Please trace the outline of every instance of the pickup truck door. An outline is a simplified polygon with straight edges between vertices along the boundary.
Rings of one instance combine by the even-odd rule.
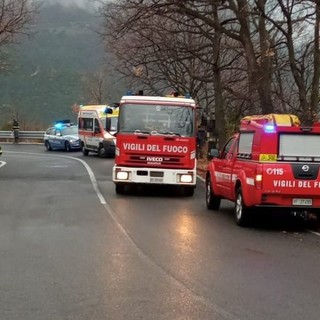
[[[233,184],[232,180],[233,168],[234,162],[236,158],[236,152],[238,143],[238,139],[236,137],[232,137],[226,144],[222,150],[218,159],[215,164],[215,172],[217,187],[217,191],[227,198],[230,198],[232,194],[232,188]]]

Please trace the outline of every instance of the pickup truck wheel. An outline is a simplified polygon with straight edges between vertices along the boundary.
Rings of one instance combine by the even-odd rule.
[[[250,208],[246,207],[243,200],[243,196],[241,187],[239,187],[236,194],[235,209],[235,217],[237,225],[242,226],[246,226],[249,224],[251,212],[250,213]]]
[[[220,206],[221,200],[222,199],[218,197],[213,193],[211,185],[210,177],[207,177],[206,182],[206,201],[207,209],[214,210],[218,210]]]

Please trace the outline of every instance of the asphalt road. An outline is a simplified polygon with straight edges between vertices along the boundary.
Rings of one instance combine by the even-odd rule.
[[[223,202],[220,212],[208,212],[205,206],[203,181],[199,181],[194,197],[184,197],[167,188],[149,188],[127,195],[116,195],[111,178],[113,159],[101,159],[94,155],[84,156],[79,152],[48,152],[41,146],[4,144],[0,165],[0,320],[44,320],[161,319],[165,320],[186,319],[242,320],[299,319],[318,320],[320,315],[320,281],[318,274],[320,267],[320,237],[303,229],[286,218],[281,219],[275,214],[259,219],[252,228],[241,228],[234,224],[231,203]]]

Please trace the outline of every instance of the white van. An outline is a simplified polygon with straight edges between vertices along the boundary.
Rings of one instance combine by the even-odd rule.
[[[114,157],[115,153],[116,138],[115,134],[117,130],[118,118],[118,110],[107,105],[86,105],[80,107],[78,114],[78,128],[79,136],[82,152],[86,157],[91,152],[97,153],[101,157]]]

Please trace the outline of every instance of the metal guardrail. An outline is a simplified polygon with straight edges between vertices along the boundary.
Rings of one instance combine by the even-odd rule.
[[[20,141],[30,142],[28,141],[30,140],[33,142],[38,142],[43,140],[43,138],[45,131],[19,131],[19,137]],[[0,131],[0,141],[5,142],[12,142],[13,138],[13,136],[12,131]]]

